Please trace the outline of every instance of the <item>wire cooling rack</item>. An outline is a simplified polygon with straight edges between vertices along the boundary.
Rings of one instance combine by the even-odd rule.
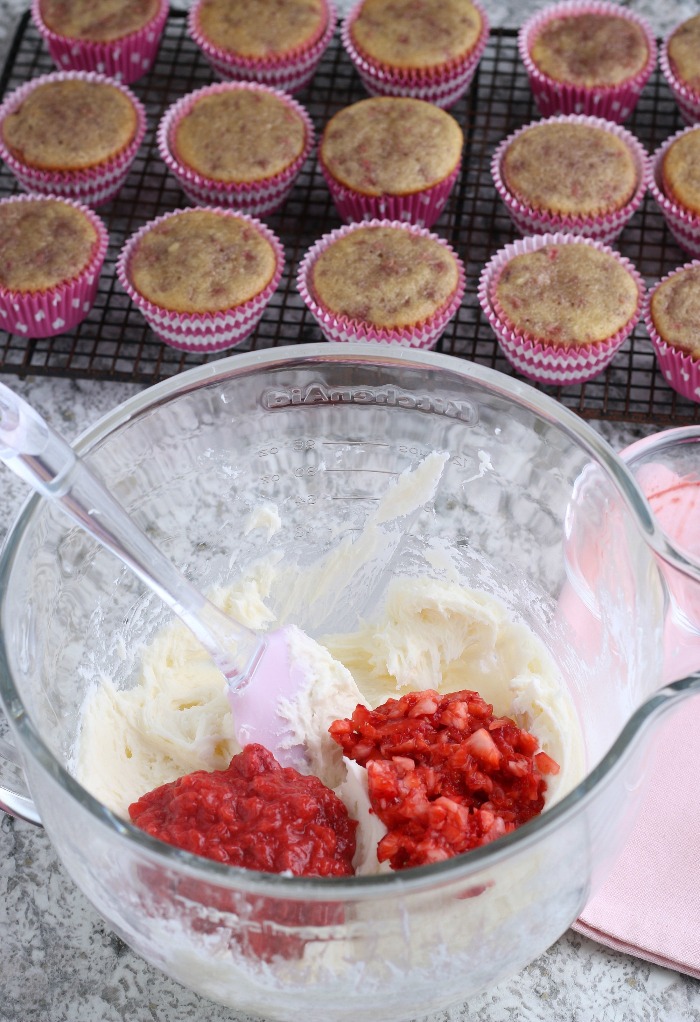
[[[214,73],[186,34],[186,14],[174,10],[168,20],[156,62],[150,73],[131,87],[146,106],[149,128],[126,183],[118,197],[98,210],[109,231],[110,243],[94,307],[89,315],[72,333],[31,341],[0,331],[0,372],[96,379],[150,384],[207,361],[240,351],[322,340],[321,333],[295,290],[298,261],[318,237],[341,224],[313,156],[309,158],[283,210],[265,219],[285,244],[286,269],[279,287],[254,334],[238,348],[213,355],[197,355],[170,348],[155,336],[121,289],[113,269],[124,240],[141,225],[168,210],[190,204],[159,158],[155,137],[160,116],[175,99],[214,80]],[[462,174],[449,203],[433,230],[451,243],[465,261],[468,287],[462,304],[436,349],[514,375],[478,305],[476,293],[480,271],[493,253],[518,236],[494,189],[489,164],[496,145],[516,128],[539,118],[519,56],[516,30],[495,29],[492,34],[469,93],[451,111],[466,132]],[[640,322],[607,371],[586,385],[542,388],[585,418],[677,425],[700,421],[700,406],[677,395],[660,376],[644,325]],[[689,259],[675,243],[649,194],[616,243],[650,284]],[[297,97],[310,114],[319,133],[335,111],[367,95],[336,34],[310,86]],[[683,125],[668,88],[657,68],[627,125],[650,152]],[[0,82],[0,96],[31,78],[56,70],[28,14],[20,20]],[[0,168],[0,196],[18,191],[18,185],[5,167]]]

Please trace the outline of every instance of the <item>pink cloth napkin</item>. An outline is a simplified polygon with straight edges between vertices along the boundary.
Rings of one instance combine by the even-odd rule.
[[[700,696],[694,696],[673,710],[670,717],[657,726],[650,755],[646,790],[637,822],[623,851],[606,883],[591,899],[574,925],[574,929],[610,947],[700,979]]]

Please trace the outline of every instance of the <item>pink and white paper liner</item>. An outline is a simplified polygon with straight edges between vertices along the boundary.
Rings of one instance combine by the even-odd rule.
[[[82,211],[93,225],[97,233],[97,242],[92,256],[87,265],[75,277],[52,288],[31,292],[20,292],[0,286],[0,326],[10,333],[27,338],[44,338],[67,332],[80,323],[87,315],[94,304],[100,275],[106,254],[109,239],[107,231],[102,221],[89,207],[75,201],[54,196],[39,197],[24,195],[15,195],[0,201],[2,205],[18,202],[40,202],[52,199],[64,202]]]
[[[671,144],[681,136],[695,130],[700,131],[700,124],[681,129],[659,146],[651,157],[650,164],[649,189],[654,200],[659,208],[674,239],[683,250],[694,257],[700,257],[700,215],[685,208],[664,194],[662,185],[661,170],[664,157]]]
[[[471,0],[481,17],[482,26],[480,35],[471,51],[459,60],[453,61],[439,68],[419,69],[401,69],[382,64],[364,55],[355,45],[352,38],[352,27],[365,0],[359,0],[349,12],[341,27],[341,37],[344,48],[356,69],[367,92],[374,96],[395,96],[422,99],[446,109],[451,107],[466,93],[469,88],[488,41],[490,28],[488,17],[483,7],[475,0]]]
[[[643,307],[642,316],[654,349],[659,368],[664,378],[672,388],[684,397],[696,402],[700,402],[700,361],[689,353],[667,343],[658,335],[651,313],[651,302],[654,294],[662,283],[677,274],[692,267],[700,267],[700,260],[693,260],[673,270],[657,282],[647,293]]]
[[[182,209],[170,211],[150,221],[127,239],[117,259],[116,274],[122,286],[155,333],[171,347],[192,352],[216,352],[232,347],[242,342],[252,333],[279,284],[284,265],[284,250],[278,238],[268,226],[248,214],[221,207],[210,207],[212,212],[245,220],[257,228],[270,243],[275,251],[275,270],[269,283],[256,295],[232,309],[198,314],[181,313],[158,306],[142,296],[131,284],[129,269],[130,261],[135,248],[144,234],[163,221],[187,211]]]
[[[579,113],[592,115],[620,123],[628,118],[637,104],[640,94],[655,68],[657,57],[657,44],[652,28],[646,20],[636,13],[615,3],[609,3],[604,0],[563,0],[536,13],[524,22],[518,34],[518,50],[526,69],[535,101],[541,115],[546,117],[559,113]],[[610,86],[588,87],[557,81],[539,70],[530,56],[531,47],[537,35],[548,22],[555,18],[576,16],[583,14],[612,14],[635,22],[643,31],[647,39],[648,56],[645,66],[637,73],[618,85]]]
[[[218,205],[238,209],[254,216],[265,216],[280,208],[287,198],[305,161],[313,148],[315,137],[313,124],[306,110],[287,93],[258,83],[248,82],[220,82],[200,89],[188,94],[170,106],[161,119],[157,132],[157,143],[161,157],[190,200],[201,205]],[[276,96],[298,115],[303,122],[305,130],[304,148],[300,155],[280,173],[254,182],[222,182],[205,177],[181,162],[174,153],[172,144],[178,123],[202,97],[240,89],[265,92]]]
[[[347,223],[380,218],[405,221],[414,225],[430,228],[437,220],[443,211],[460,173],[461,161],[448,177],[432,186],[414,193],[402,195],[383,194],[378,196],[368,195],[354,190],[335,179],[319,155],[319,166],[329,189],[338,214]]]
[[[53,72],[29,81],[9,94],[0,107],[0,157],[11,171],[23,189],[31,193],[65,197],[94,206],[102,205],[114,198],[121,189],[128,175],[137,152],[143,140],[146,128],[146,114],[143,105],[128,88],[119,82],[104,75],[94,72]],[[34,168],[17,159],[7,147],[2,136],[1,126],[6,117],[19,107],[36,87],[51,82],[77,80],[106,83],[120,90],[131,102],[136,113],[137,125],[133,139],[120,153],[93,167],[81,170],[51,171]]]
[[[671,32],[663,40],[659,53],[659,64],[662,74],[674,97],[684,121],[687,125],[692,125],[700,121],[700,92],[691,89],[678,78],[673,70],[668,54],[668,48]]]
[[[501,142],[494,152],[491,163],[491,173],[497,191],[517,229],[524,235],[556,232],[556,231],[590,237],[605,244],[612,242],[621,232],[642,203],[648,189],[649,169],[649,158],[647,152],[635,136],[620,125],[601,118],[575,114],[554,116],[546,120],[534,122],[517,130]],[[520,201],[508,188],[502,176],[501,169],[505,153],[514,140],[534,125],[561,123],[581,124],[604,129],[622,140],[630,150],[637,172],[637,186],[630,200],[622,207],[597,216],[563,214],[535,209]]]
[[[645,293],[643,280],[632,263],[613,249],[592,239],[566,233],[555,233],[530,236],[511,243],[494,254],[481,273],[477,292],[479,302],[506,358],[522,375],[539,382],[556,386],[582,384],[592,379],[604,370],[632,331],[639,318]],[[579,347],[566,347],[543,343],[517,331],[500,317],[494,303],[493,294],[495,285],[502,270],[513,257],[530,252],[551,244],[561,245],[572,243],[586,244],[613,255],[633,276],[638,290],[638,300],[635,312],[620,330],[607,340]]]
[[[169,10],[169,0],[161,0],[155,17],[141,29],[110,42],[96,42],[62,36],[52,30],[44,23],[41,12],[41,0],[32,0],[32,20],[43,39],[54,62],[60,70],[96,71],[127,84],[134,82],[145,75],[151,68],[155,60]]]
[[[254,58],[240,55],[216,46],[202,34],[199,24],[200,0],[190,8],[187,24],[189,36],[200,49],[213,70],[224,80],[250,81],[257,82],[294,94],[304,89],[311,81],[322,57],[329,45],[337,24],[337,14],[335,6],[328,0],[323,0],[327,18],[325,27],[321,34],[306,47],[300,47],[283,56],[273,56],[265,58]]]
[[[356,222],[336,229],[321,237],[305,254],[299,265],[297,279],[297,288],[305,304],[316,320],[326,340],[333,343],[341,343],[358,341],[383,343],[405,347],[429,349],[433,348],[460,306],[465,290],[465,273],[463,263],[448,243],[424,228],[404,222],[378,219],[366,222]],[[447,301],[431,316],[422,322],[406,328],[381,328],[366,322],[335,314],[314,299],[310,285],[310,275],[314,264],[323,251],[330,245],[354,230],[368,227],[392,227],[412,232],[423,237],[429,237],[449,251],[456,261],[458,272],[458,281],[456,289]]]

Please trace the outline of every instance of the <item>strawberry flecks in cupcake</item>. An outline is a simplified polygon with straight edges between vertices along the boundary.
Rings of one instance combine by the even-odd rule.
[[[531,55],[536,66],[545,74],[558,81],[589,86],[613,86],[640,72],[648,59],[648,45],[644,31],[637,23],[623,16],[596,12],[581,12],[573,15],[553,18],[544,26],[532,44]]]
[[[543,811],[548,776],[559,772],[559,765],[539,747],[538,740],[508,717],[494,715],[493,708],[476,691],[464,690],[446,695],[428,689],[390,700],[373,710],[359,704],[351,718],[335,721],[328,730],[346,756],[366,767],[371,808],[388,829],[377,848],[379,861],[387,861],[397,870],[443,860],[488,843],[511,832]]]
[[[250,744],[234,757],[226,771],[197,771],[154,789],[129,806],[131,821],[149,834],[177,847],[226,864],[273,873],[288,872],[297,876],[352,876],[357,822],[351,819],[342,801],[316,777],[302,774],[292,768],[283,768],[263,746]]]

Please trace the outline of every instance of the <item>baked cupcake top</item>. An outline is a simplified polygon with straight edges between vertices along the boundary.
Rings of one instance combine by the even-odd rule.
[[[503,267],[494,285],[493,300],[498,312],[517,332],[541,343],[564,347],[581,347],[610,339],[628,324],[638,307],[639,289],[634,277],[624,265],[611,253],[582,241],[563,244],[551,243],[532,251],[514,255]]]
[[[328,10],[322,0],[213,0],[201,0],[196,10],[200,33],[214,46],[246,58],[266,58],[286,55],[296,50],[309,47],[321,37],[328,23]]]
[[[173,127],[170,143],[173,155],[184,165],[204,176],[220,182],[256,182],[281,173],[303,154],[307,139],[307,128],[301,116],[294,107],[269,89],[245,87],[229,89],[204,95],[195,100],[191,108]]]
[[[365,0],[351,26],[350,35],[353,43],[365,57],[375,62],[402,69],[411,68],[427,69],[445,65],[469,54],[479,40],[482,29],[482,17],[477,7],[469,0]]]
[[[435,105],[419,99],[393,97],[379,97],[362,100],[341,110],[327,123],[320,145],[319,155],[326,168],[337,181],[358,192],[371,196],[412,194],[447,178],[459,165],[463,144],[463,132],[454,117]]]
[[[530,52],[531,59],[540,72],[557,81],[579,86],[592,87],[616,86],[643,71],[649,56],[649,46],[644,30],[633,20],[613,13],[595,12],[582,12],[556,16],[545,22],[533,41]]]
[[[457,289],[460,280],[458,264],[455,255],[434,237],[389,225],[368,225],[359,227],[331,241],[314,262],[310,274],[309,289],[315,301],[336,315],[382,328],[404,328],[423,322],[444,306]]]
[[[597,216],[622,208],[633,196],[639,182],[639,172],[632,152],[622,139],[604,127],[578,122],[552,121],[532,124],[516,135],[503,152],[500,169],[503,182],[514,197],[530,208],[549,211],[560,215]]]
[[[700,264],[695,264],[683,268],[671,274],[656,287],[650,296],[649,311],[654,326],[660,338],[669,345],[684,351],[696,358],[700,357]]]
[[[140,30],[156,16],[159,10],[159,0],[40,0],[39,11],[45,26],[59,36],[94,42],[111,42]]]
[[[183,313],[202,313],[223,311],[246,302],[265,289],[271,280],[276,268],[276,253],[271,243],[259,229],[245,217],[209,209],[187,209],[161,219],[143,233],[133,248],[127,271],[132,285],[145,299],[160,307]]]
[[[695,215],[700,215],[700,126],[683,132],[669,145],[663,156],[661,164],[661,186],[664,193],[668,198]]]
[[[18,161],[40,170],[55,171],[74,171],[83,170],[107,161],[130,145],[137,132],[138,120],[136,108],[125,92],[109,82],[75,78],[43,82],[30,90],[18,106],[5,118],[0,129],[5,146]]]
[[[0,286],[6,289],[25,293],[41,291],[57,286],[78,276],[91,261],[99,243],[97,230],[86,213],[70,203],[51,198],[38,198],[29,200],[0,203]]]
[[[671,70],[678,80],[692,91],[700,93],[700,13],[683,22],[672,32],[668,39],[667,46],[667,54]]]

